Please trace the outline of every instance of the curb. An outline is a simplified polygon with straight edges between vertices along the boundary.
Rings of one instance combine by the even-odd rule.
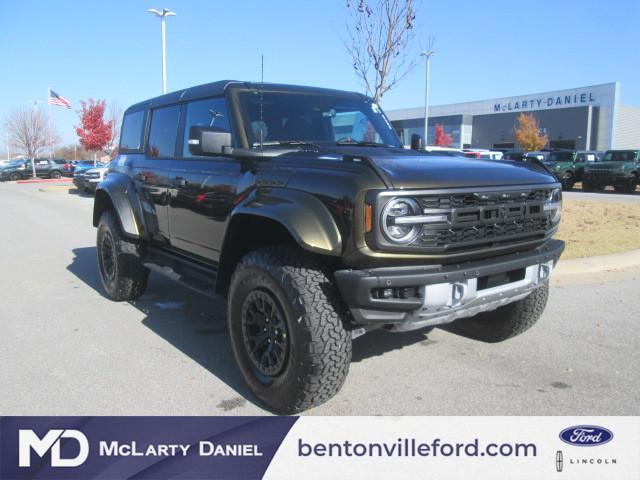
[[[629,251],[606,255],[565,260],[561,259],[557,267],[554,272],[554,276],[559,277],[582,274],[598,273],[613,270],[620,270],[632,267],[640,267],[640,250]]]
[[[23,184],[44,183],[69,182],[73,180],[72,179],[67,177],[62,177],[58,179],[39,179],[23,180],[19,180],[14,183],[18,184]]]

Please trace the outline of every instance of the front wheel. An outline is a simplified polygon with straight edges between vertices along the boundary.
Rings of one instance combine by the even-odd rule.
[[[566,172],[562,175],[561,180],[563,190],[571,190],[575,184],[575,180],[574,175],[570,172]]]
[[[13,181],[16,181],[21,179],[20,174],[16,172],[14,172],[10,174],[9,179]]]
[[[143,294],[147,285],[149,270],[142,265],[142,247],[137,243],[131,241],[122,235],[117,220],[112,211],[105,211],[100,218],[97,234],[97,258],[99,271],[102,284],[109,297],[116,301],[126,301],[135,300]]]
[[[623,189],[624,193],[631,194],[635,193],[638,183],[638,178],[634,175],[632,175],[625,183]]]
[[[456,321],[455,328],[462,334],[467,337],[491,343],[501,342],[518,335],[532,327],[541,316],[547,303],[549,287],[547,282],[523,299],[501,307],[493,311],[481,313],[473,317]]]
[[[337,291],[317,258],[295,248],[271,247],[250,252],[240,261],[232,278],[228,298],[228,322],[233,352],[243,377],[255,395],[276,413],[293,414],[325,402],[340,390],[348,373],[352,350],[351,335],[344,327],[341,303]]]
[[[62,175],[60,171],[52,171],[50,174],[50,178],[53,179],[60,179]]]

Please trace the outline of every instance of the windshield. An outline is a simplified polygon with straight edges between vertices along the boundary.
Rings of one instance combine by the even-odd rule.
[[[250,147],[260,146],[261,140],[264,146],[292,143],[309,143],[319,145],[351,144],[356,145],[386,145],[400,148],[401,144],[390,124],[376,103],[365,99],[316,93],[278,92],[265,92],[251,91],[239,93],[239,98],[245,129]]]
[[[20,160],[13,160],[9,161],[4,165],[7,167],[12,167],[19,166],[25,163],[27,161],[23,159],[18,159]]]
[[[602,161],[611,161],[630,162],[635,161],[636,151],[630,150],[632,151],[607,151]]]
[[[553,152],[549,154],[548,160],[552,162],[569,162],[573,161],[574,156],[574,152]]]

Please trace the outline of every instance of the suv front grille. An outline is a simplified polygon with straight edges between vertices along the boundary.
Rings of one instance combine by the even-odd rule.
[[[422,225],[419,235],[407,246],[415,248],[425,253],[438,253],[457,252],[515,244],[543,238],[551,232],[553,226],[548,213],[544,208],[545,202],[551,199],[553,187],[519,189],[510,186],[510,189],[501,189],[491,190],[481,189],[441,193],[417,192],[410,196],[418,202],[424,215],[445,216],[446,220],[439,223],[426,223]],[[386,240],[384,245],[391,246]]]

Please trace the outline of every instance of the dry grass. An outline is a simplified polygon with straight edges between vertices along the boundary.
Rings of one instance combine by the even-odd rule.
[[[640,203],[617,203],[571,200],[563,201],[563,210],[561,223],[557,238],[561,239],[566,241],[566,248],[562,259],[587,257],[615,253],[635,249],[640,249]]]

